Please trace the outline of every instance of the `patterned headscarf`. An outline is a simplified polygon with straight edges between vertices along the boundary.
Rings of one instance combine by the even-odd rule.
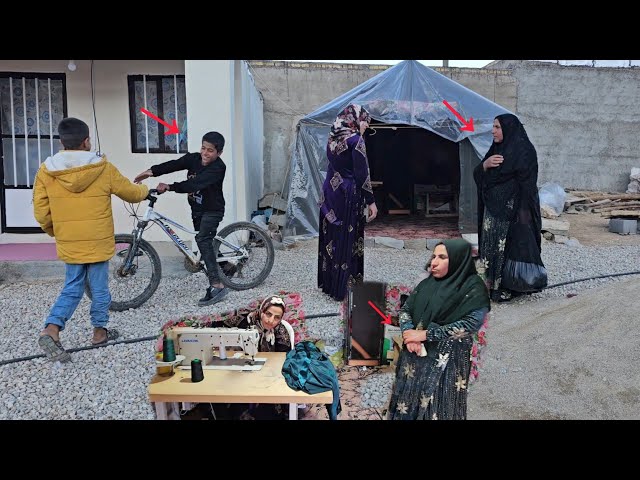
[[[332,154],[338,155],[347,149],[347,139],[357,134],[360,134],[360,123],[364,121],[370,124],[371,117],[368,111],[362,106],[355,104],[350,104],[337,116],[331,128],[328,141],[328,146]]]
[[[256,325],[261,334],[264,335],[265,340],[273,346],[275,342],[275,334],[274,329],[266,329],[262,323],[260,315],[266,311],[269,307],[274,306],[281,307],[283,311],[283,316],[286,311],[285,301],[280,296],[272,296],[265,298],[257,312]]]

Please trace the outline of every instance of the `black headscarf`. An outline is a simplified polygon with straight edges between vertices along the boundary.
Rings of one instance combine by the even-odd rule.
[[[496,117],[502,127],[503,141],[499,143],[493,142],[483,161],[495,154],[502,155],[504,160],[500,166],[483,171],[481,163],[474,171],[474,178],[478,191],[478,231],[481,235],[484,208],[488,209],[494,217],[506,219],[521,225],[527,225],[535,232],[541,232],[541,220],[537,185],[538,169],[537,154],[535,148],[529,139],[523,125],[514,114],[503,114]],[[536,238],[538,253],[540,250],[540,239],[538,234]],[[512,208],[506,208],[511,201]]]
[[[471,245],[465,239],[453,239],[440,242],[445,246],[449,260],[449,267],[447,275],[440,279],[431,276],[421,282],[407,301],[407,307],[416,327],[420,322],[425,329],[430,323],[434,322],[440,325],[445,325],[460,320],[463,316],[481,308],[490,308],[490,301],[485,284],[477,273],[472,257]]]
[[[495,118],[500,122],[503,135],[503,141],[499,143],[493,142],[483,161],[495,154],[502,155],[504,160],[500,166],[488,169],[483,176],[483,188],[489,189],[497,185],[502,184],[512,179],[523,180],[534,174],[537,181],[537,153],[527,135],[523,125],[514,114],[503,114]]]

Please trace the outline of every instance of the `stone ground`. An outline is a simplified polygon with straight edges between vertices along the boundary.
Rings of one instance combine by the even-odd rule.
[[[471,386],[469,400],[469,419],[640,419],[640,379],[633,363],[639,355],[640,337],[637,309],[640,292],[640,280],[637,276],[593,283],[588,289],[584,282],[554,289],[513,304],[495,306],[487,334],[488,342],[479,381]],[[146,384],[153,369],[150,345],[134,343],[75,353],[73,366],[58,371],[42,358],[0,367],[0,419],[45,418],[99,418],[130,419],[154,418],[146,400]],[[563,215],[571,224],[570,236],[576,238],[584,247],[545,245],[542,252],[551,255],[550,283],[617,271],[638,270],[640,235],[623,236],[607,232],[608,221],[594,214]],[[56,279],[49,281],[41,263],[29,273],[33,280],[9,281],[0,286],[0,327],[10,333],[1,339],[2,360],[39,353],[33,338],[61,286],[59,265],[49,268]],[[159,291],[142,308],[112,315],[127,340],[155,333],[169,312],[184,313],[203,311],[192,306],[200,294],[201,278],[186,275],[178,262],[174,272],[162,281]],[[306,242],[288,252],[277,252],[278,261],[266,283],[253,291],[233,292],[219,309],[225,310],[281,288],[300,290],[309,313],[337,311],[336,302],[330,302],[314,288],[314,276],[295,279],[292,271],[314,271],[314,242]],[[390,368],[340,368],[343,410],[340,419],[379,419],[383,408],[363,399],[378,377],[378,405],[382,405],[389,386]],[[367,278],[408,284],[416,278],[428,252],[416,243],[411,249],[397,250],[381,247],[365,250]],[[70,347],[81,347],[88,341],[88,303],[85,298],[78,312],[78,321],[71,322],[64,343]],[[338,330],[338,321],[322,319],[308,322],[321,339],[324,332]],[[326,418],[324,407],[311,405],[304,418]],[[186,293],[177,305],[174,295],[177,290]],[[123,384],[123,373],[132,373]]]
[[[640,371],[633,360],[640,356],[640,327],[637,323],[640,291],[640,277],[632,276],[610,285],[552,300],[523,302],[503,305],[494,305],[480,379],[470,386],[468,418],[477,420],[572,419],[640,419]],[[384,406],[376,408],[362,406],[362,392],[369,377],[394,371],[389,367],[360,370],[353,367],[339,369],[340,384],[344,391],[342,419],[381,419],[384,413]],[[584,246],[640,246],[640,235],[618,235],[608,231],[609,220],[595,214],[562,215],[563,220],[570,222],[569,236],[575,238]],[[327,414],[323,406],[312,406],[304,415],[304,419],[327,419]]]
[[[576,214],[568,214],[564,213],[559,219],[570,222],[570,228],[569,235],[578,239],[582,245],[588,246],[619,245],[640,245],[640,234],[632,235],[619,235],[608,231],[609,219],[604,218],[597,214],[588,214],[584,213]]]

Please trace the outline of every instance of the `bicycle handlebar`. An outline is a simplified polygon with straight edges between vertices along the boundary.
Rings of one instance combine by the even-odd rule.
[[[152,195],[160,195],[165,192],[160,192],[156,189],[149,189],[149,192],[146,198],[146,200],[151,200],[155,201],[156,199],[157,198]]]

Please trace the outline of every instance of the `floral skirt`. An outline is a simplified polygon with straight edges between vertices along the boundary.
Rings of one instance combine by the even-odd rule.
[[[497,218],[490,213],[488,209],[484,209],[484,213],[481,238],[479,248],[478,272],[485,282],[489,291],[500,290],[500,286],[503,268],[505,261],[505,253],[510,224],[509,220]]]
[[[428,420],[467,419],[467,393],[471,364],[470,358],[473,341],[471,337],[460,339],[450,339],[438,343],[436,357],[419,357],[405,349],[401,352],[396,370],[396,375],[387,416],[391,420]]]

